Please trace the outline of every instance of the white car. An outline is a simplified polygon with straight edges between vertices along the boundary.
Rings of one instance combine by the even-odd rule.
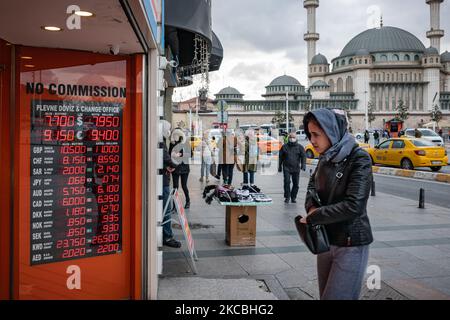
[[[416,130],[418,130],[422,133],[421,139],[427,140],[431,142],[437,146],[442,146],[444,145],[444,141],[442,137],[440,137],[437,133],[430,129],[424,128],[419,128]],[[410,137],[415,137],[415,129],[411,129],[409,128],[405,130],[405,136]]]
[[[306,134],[304,130],[297,130],[296,133],[297,136],[297,140],[307,140],[307,138]]]

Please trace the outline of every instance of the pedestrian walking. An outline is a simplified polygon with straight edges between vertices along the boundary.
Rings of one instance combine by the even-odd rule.
[[[317,268],[320,296],[321,300],[359,300],[361,289],[367,266],[369,253],[369,246],[373,241],[373,236],[367,212],[367,203],[371,189],[372,173],[372,165],[370,157],[366,151],[359,147],[355,140],[347,131],[347,122],[346,118],[328,109],[321,109],[308,113],[303,120],[307,136],[320,155],[318,166],[309,181],[308,190],[305,201],[305,208],[308,215],[299,222],[314,225],[324,225],[330,242],[330,251],[317,255]],[[319,195],[316,201],[313,194]]]
[[[368,144],[370,139],[370,135],[368,130],[365,130],[364,137],[364,143]]]
[[[255,174],[257,171],[257,165],[259,153],[258,152],[257,138],[255,134],[254,130],[248,130],[246,133],[244,143],[244,152],[243,175],[243,185],[249,185],[247,184],[254,185],[255,183]]]
[[[374,135],[373,133],[374,141],[374,146],[377,146],[380,142],[380,136],[378,130],[375,130]]]
[[[168,121],[164,120],[162,121],[163,131],[163,163],[164,167],[163,184],[163,208],[165,208],[169,198],[170,194],[170,177],[171,173],[175,170],[176,166],[173,162],[167,148],[167,140],[170,136],[170,131],[171,125]],[[174,239],[171,221],[172,203],[169,203],[166,211],[163,218],[163,245],[175,248],[180,248],[182,243]]]
[[[290,199],[292,203],[296,203],[296,200],[299,188],[300,170],[306,171],[306,154],[304,149],[302,145],[297,142],[297,138],[295,132],[289,134],[289,139],[288,143],[284,144],[280,151],[279,158],[279,172],[283,172],[284,184],[284,193],[285,203],[289,203]],[[290,185],[292,179],[292,190]]]
[[[208,133],[204,133],[201,144],[201,176],[199,180],[201,182],[203,182],[205,176],[206,182],[207,184],[209,181],[209,176],[213,159],[213,149],[212,145],[209,140]]]
[[[230,185],[232,184],[234,168],[236,162],[237,144],[237,140],[235,136],[231,131],[227,131],[222,137],[222,141],[219,146],[219,161],[222,165],[223,184]]]
[[[177,189],[179,188],[179,182],[181,178],[181,184],[185,198],[185,207],[186,209],[190,208],[190,201],[189,190],[187,184],[190,171],[189,161],[190,155],[190,145],[188,141],[184,132],[180,128],[176,128],[172,133],[171,138],[171,144],[169,150],[172,159],[177,166],[172,174],[173,180],[173,187]]]

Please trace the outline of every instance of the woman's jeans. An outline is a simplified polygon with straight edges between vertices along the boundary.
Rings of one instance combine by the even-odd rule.
[[[317,268],[319,284],[320,300],[357,300],[359,299],[368,262],[369,250],[369,246],[345,247],[338,247],[332,245],[330,251],[325,253],[319,254],[317,258]]]
[[[249,177],[250,179],[250,183],[252,186],[255,182],[254,183],[255,177],[255,172],[252,171],[248,171],[243,173],[243,182],[244,184],[248,184],[249,182]]]
[[[210,173],[211,165],[211,164],[202,161],[201,168],[201,178],[205,177],[208,178]]]

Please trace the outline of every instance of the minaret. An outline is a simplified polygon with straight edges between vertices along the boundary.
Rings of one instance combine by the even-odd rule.
[[[444,30],[440,30],[440,4],[445,0],[426,0],[426,2],[430,7],[430,25],[431,29],[427,32],[427,36],[430,40],[430,45],[438,50],[440,54],[440,40],[444,35]]]
[[[316,54],[316,43],[319,39],[319,35],[316,31],[316,10],[319,6],[319,0],[304,0],[304,8],[307,9],[307,32],[304,36],[304,39],[307,43],[308,51],[307,55],[308,67],[311,63],[312,59]],[[309,76],[309,70],[308,72],[308,78]]]

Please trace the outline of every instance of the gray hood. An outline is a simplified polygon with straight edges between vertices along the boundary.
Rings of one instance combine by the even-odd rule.
[[[311,135],[308,126],[309,121],[314,119],[317,121],[328,137],[332,145],[321,157],[327,161],[331,161],[336,163],[341,161],[348,156],[356,145],[356,141],[354,137],[348,133],[347,128],[348,124],[345,116],[336,113],[329,109],[319,109],[306,114],[303,121],[305,132],[308,138],[311,139]]]

